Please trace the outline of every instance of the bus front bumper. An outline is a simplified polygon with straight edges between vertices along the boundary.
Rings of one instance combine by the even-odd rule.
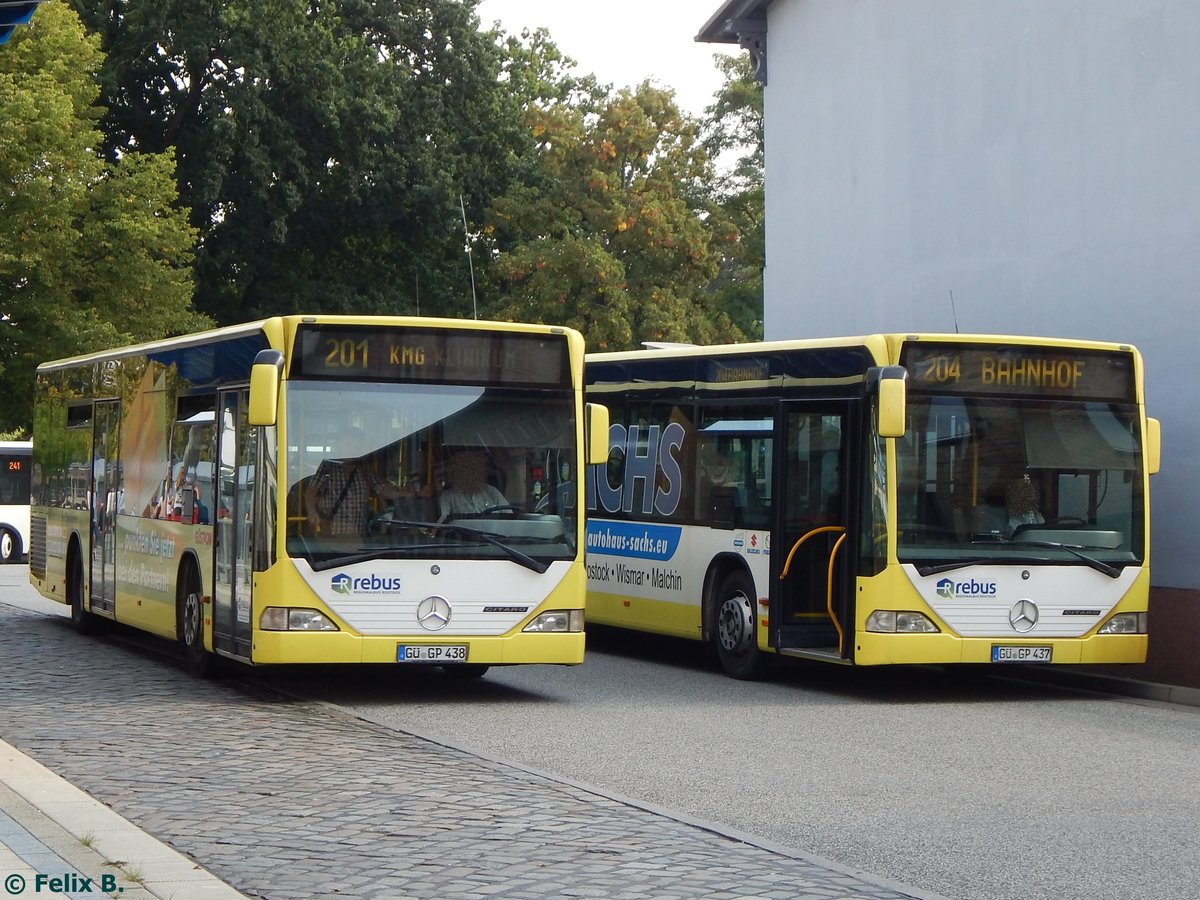
[[[398,662],[400,647],[466,647],[467,659],[456,661],[480,665],[498,665],[532,663],[575,665],[584,662],[585,632],[541,633],[521,633],[498,636],[447,636],[441,641],[428,635],[394,636],[363,636],[347,632],[257,631],[253,634],[252,663],[257,664],[375,663],[382,664],[411,665],[420,663]],[[424,664],[453,665],[457,662],[451,659],[432,663],[422,658]]]
[[[1058,638],[1039,639],[1035,637],[962,638],[946,634],[891,634],[859,631],[855,635],[854,662],[859,665],[924,664],[951,664],[958,663],[1003,665],[1029,663],[1070,664],[1112,664],[1145,662],[1149,638],[1146,634],[1104,635],[1068,639]]]

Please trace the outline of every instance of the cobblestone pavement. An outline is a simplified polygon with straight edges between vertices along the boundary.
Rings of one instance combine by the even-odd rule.
[[[917,892],[778,849],[740,840],[646,809],[351,717],[329,707],[279,696],[236,677],[207,683],[190,678],[175,661],[113,639],[78,637],[66,622],[7,605],[0,599],[0,736],[249,896],[272,898],[343,897],[447,898],[648,897],[890,898],[921,895]]]

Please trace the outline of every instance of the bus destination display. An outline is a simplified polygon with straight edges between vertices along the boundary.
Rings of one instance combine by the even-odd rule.
[[[351,379],[470,384],[509,384],[534,387],[558,387],[567,382],[569,374],[568,344],[564,337],[551,335],[480,332],[464,333],[439,330],[323,325],[303,326],[298,332],[292,377]]]
[[[1007,394],[1123,400],[1134,401],[1133,359],[1131,354],[1078,351],[1065,348],[1009,347],[1004,348],[961,345],[908,344],[902,353],[901,362],[908,370],[910,389],[918,391]]]

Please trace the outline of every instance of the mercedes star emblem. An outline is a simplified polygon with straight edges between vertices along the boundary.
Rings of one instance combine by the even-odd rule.
[[[1037,623],[1040,614],[1037,607],[1030,599],[1021,599],[1010,608],[1009,621],[1014,630],[1018,632],[1029,632]]]
[[[450,621],[452,613],[451,606],[445,598],[436,595],[425,598],[418,606],[416,614],[419,624],[427,630],[433,631],[442,630]]]

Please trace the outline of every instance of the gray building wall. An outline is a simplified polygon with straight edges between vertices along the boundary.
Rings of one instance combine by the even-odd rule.
[[[1200,588],[1196,551],[1200,505],[1200,443],[1193,356],[1200,322],[1200,5],[1196,0],[777,0],[767,7],[765,328],[768,339],[886,331],[953,331],[1064,336],[1134,343],[1145,354],[1148,411],[1163,421],[1163,471],[1152,480],[1152,576],[1158,587]]]

